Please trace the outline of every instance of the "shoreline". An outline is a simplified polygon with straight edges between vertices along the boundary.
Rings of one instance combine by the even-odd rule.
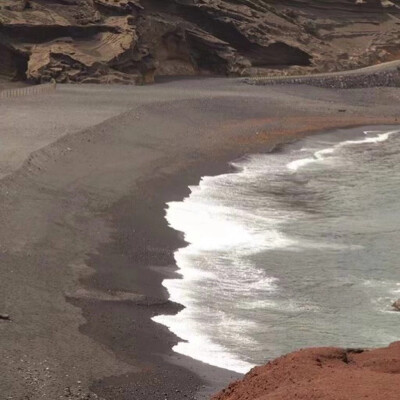
[[[400,125],[372,125],[368,126],[362,125],[356,125],[356,126],[341,128],[333,128],[313,134],[314,133],[307,134],[301,138],[291,139],[275,145],[270,148],[265,148],[264,151],[259,151],[254,153],[241,155],[239,158],[235,158],[228,162],[226,169],[221,172],[216,174],[214,173],[203,175],[196,184],[190,184],[190,186],[199,186],[203,177],[211,177],[233,173],[231,174],[239,173],[241,170],[231,166],[231,164],[239,162],[249,156],[260,154],[271,154],[275,152],[280,152],[281,148],[294,143],[301,142],[301,140],[309,136],[318,136],[327,134],[344,133],[341,131],[348,131],[349,137],[347,140],[352,140],[353,135],[357,137],[364,131],[372,130],[376,129],[380,131],[393,130],[400,131]],[[189,242],[183,241],[183,245],[178,248],[175,253],[184,248],[192,244]],[[189,194],[179,200],[174,199],[172,202],[182,202],[190,196],[190,190]],[[178,230],[171,228],[176,236],[181,236],[184,234]],[[184,279],[181,275],[180,276],[166,277],[164,279]],[[213,340],[211,339],[213,338],[203,334],[202,337]],[[168,327],[168,322],[158,322]],[[180,268],[178,264],[178,272],[182,271],[184,267]],[[193,357],[196,360],[204,362],[206,361]],[[169,330],[174,333],[173,325]],[[274,358],[269,357],[265,360],[270,360]],[[175,300],[180,304],[179,299]],[[183,353],[176,352],[178,355]],[[181,305],[185,306],[183,301]],[[186,339],[190,342],[190,338]],[[186,354],[190,357],[190,354]]]
[[[164,215],[166,202],[185,198],[190,184],[196,184],[203,175],[216,175],[229,171],[229,162],[246,154],[281,145],[311,133],[343,126],[364,126],[371,122],[393,124],[397,123],[397,110],[393,103],[394,89],[388,89],[379,108],[370,98],[375,89],[349,93],[310,88],[245,88],[231,80],[212,79],[199,82],[184,81],[146,88],[128,88],[124,93],[132,100],[128,110],[87,129],[61,137],[36,152],[32,160],[3,179],[0,188],[4,206],[0,216],[4,223],[0,233],[3,251],[3,267],[0,303],[13,318],[13,323],[0,325],[6,347],[0,354],[5,358],[4,375],[8,386],[1,388],[7,396],[29,393],[33,400],[39,396],[29,372],[35,368],[47,398],[55,398],[68,387],[67,399],[93,392],[105,399],[159,399],[160,395],[171,399],[205,398],[239,376],[173,353],[171,349],[178,339],[168,329],[151,321],[153,314],[180,310],[181,306],[169,302],[161,281],[167,277],[177,276],[172,253],[184,244],[182,238],[168,227]],[[120,96],[117,88],[102,87],[72,88],[67,86],[47,98],[50,103],[62,95],[61,103],[102,97],[108,103],[113,96]],[[29,348],[29,363],[18,361]],[[338,113],[339,106],[347,109],[346,117]],[[31,345],[31,335],[36,335],[35,346]]]
[[[218,176],[222,174],[237,173],[240,171],[230,164],[235,163],[253,154],[269,154],[281,151],[281,148],[296,142],[300,141],[305,137],[313,135],[317,136],[344,130],[349,131],[353,135],[359,136],[357,128],[374,129],[382,130],[400,128],[400,125],[373,125],[369,126],[361,125],[355,125],[357,126],[342,128],[334,128],[324,131],[316,133],[311,133],[307,134],[301,138],[299,137],[294,139],[289,137],[285,139],[280,143],[260,149],[260,151],[253,153],[242,154],[237,157],[232,159],[229,161],[224,161],[225,165],[225,168],[218,172],[212,171],[200,177],[195,184],[189,182],[188,186],[196,186],[200,185],[201,180],[203,177]],[[177,196],[180,198],[171,200],[173,202],[182,202],[190,196],[190,191],[187,186],[187,194],[184,196]],[[182,239],[181,238],[182,244],[171,254],[174,254],[181,249],[191,245]],[[179,238],[183,236],[183,233],[171,227],[172,232],[171,235],[174,235]],[[183,279],[181,275],[167,276],[163,279]],[[176,265],[176,269],[178,273],[183,269]],[[178,357],[183,355],[178,352],[174,352]],[[164,223],[170,225],[164,216]],[[196,361],[205,362],[198,359],[193,357]],[[168,325],[162,323],[162,322],[157,322],[166,326]],[[182,302],[182,307],[186,306]],[[165,215],[166,208],[164,208],[164,213]],[[177,304],[181,304],[179,300]],[[173,333],[173,329],[169,331]],[[239,373],[238,373],[240,375],[244,375]]]
[[[108,244],[99,249],[99,253],[90,258],[88,265],[97,271],[96,286],[93,286],[93,277],[82,281],[83,285],[95,290],[105,291],[123,285],[126,292],[144,292],[145,299],[136,304],[125,303],[123,312],[134,314],[143,326],[143,331],[138,333],[133,328],[132,346],[137,342],[144,344],[139,352],[133,351],[133,358],[141,364],[146,365],[150,360],[162,371],[168,370],[170,374],[161,376],[157,375],[160,371],[153,371],[159,383],[162,379],[163,394],[168,398],[178,399],[185,398],[207,399],[232,381],[242,378],[243,374],[211,365],[173,351],[172,347],[182,340],[165,326],[151,320],[155,315],[174,315],[185,307],[169,300],[169,293],[162,283],[165,279],[180,279],[179,268],[175,263],[174,256],[175,251],[188,245],[180,232],[169,226],[165,218],[166,204],[171,201],[181,201],[190,194],[189,186],[198,184],[202,176],[214,176],[225,173],[234,172],[230,162],[246,155],[236,151],[216,161],[203,160],[196,162],[187,169],[176,172],[166,179],[164,177],[143,182],[136,190],[143,195],[137,196],[133,195],[119,201],[111,210],[112,218],[116,220],[117,234],[113,243],[121,248],[117,251],[108,248]],[[143,380],[133,375],[117,379],[113,378],[101,380],[92,387],[93,391],[101,396],[107,394],[106,398],[115,399],[125,398],[114,390],[124,388],[130,392],[140,390],[144,399],[153,399],[155,387],[150,384],[139,389],[127,382]],[[116,281],[110,282],[110,277],[107,273],[107,267],[116,253],[123,253],[133,261],[124,265],[117,261],[125,271],[121,274],[126,278],[132,273],[131,268],[135,270],[134,279],[130,279],[129,284]],[[100,320],[96,315],[96,309],[85,301],[77,300],[72,302],[83,310],[86,320]],[[102,342],[101,338],[96,335],[97,330],[103,332],[107,327],[87,323],[80,330],[97,341]],[[107,320],[113,320],[112,326],[120,325],[119,317],[113,318],[112,314],[122,313],[117,304],[118,312],[107,311]],[[151,334],[157,338],[157,343],[152,341],[148,342],[142,337]],[[274,150],[275,145],[265,145],[264,152],[268,153]],[[113,348],[114,353],[120,354],[123,360],[126,349],[122,350]],[[113,347],[114,339],[104,343],[108,347]],[[135,250],[130,247],[130,242],[136,243]],[[154,348],[163,355],[152,354]],[[136,204],[133,213],[130,204]],[[185,379],[190,385],[181,385]],[[135,232],[129,229],[135,224]]]
[[[181,279],[179,266],[174,263],[174,252],[190,244],[183,239],[182,233],[169,226],[165,216],[166,204],[171,201],[183,201],[190,193],[189,186],[198,185],[203,176],[216,176],[228,173],[236,173],[230,163],[254,153],[246,153],[236,150],[216,161],[204,160],[196,162],[187,169],[178,171],[167,178],[154,179],[144,182],[136,189],[142,196],[129,196],[113,206],[112,215],[117,221],[117,236],[114,243],[121,247],[120,251],[108,250],[108,244],[87,263],[99,274],[104,276],[97,277],[97,284],[93,286],[93,278],[82,281],[83,285],[95,290],[106,291],[115,286],[120,288],[121,282],[110,282],[107,270],[114,253],[125,253],[135,262],[122,268],[135,268],[135,278],[129,285],[123,284],[127,292],[145,291],[145,306],[149,310],[144,310],[142,301],[135,305],[125,303],[123,311],[138,315],[141,324],[146,324],[145,332],[131,338],[132,348],[137,341],[144,344],[144,349],[137,353],[133,350],[133,359],[145,364],[150,360],[157,364],[161,371],[169,370],[169,374],[162,377],[168,381],[162,383],[163,393],[168,398],[179,399],[188,397],[203,400],[209,399],[229,383],[240,379],[245,375],[221,368],[173,351],[172,347],[182,340],[164,325],[150,320],[156,315],[175,315],[184,308],[184,305],[170,301],[168,291],[161,283],[166,279]],[[134,381],[142,382],[143,377],[137,378],[135,374],[123,377],[103,379],[92,387],[93,391],[108,398],[119,400],[121,388],[127,392],[138,391],[147,399],[158,393],[151,382],[144,388],[128,383]],[[319,132],[306,132],[299,137],[282,136],[281,141],[270,144],[264,143],[264,148],[258,148],[257,154],[266,154],[278,151],[280,147],[296,142],[307,136],[323,134],[341,129],[372,128],[382,129],[393,125],[356,125],[349,127],[335,127]],[[81,331],[87,335],[111,348],[115,340],[103,342],[96,332],[104,332],[105,326],[86,323]],[[95,308],[81,301],[73,302],[84,310],[85,319],[99,320]],[[143,336],[150,332],[157,337],[158,344],[153,342],[147,343]],[[113,309],[107,311],[107,320],[113,320],[112,325],[120,325],[119,318],[112,317]],[[155,345],[164,356],[151,355]],[[129,248],[130,242],[142,243],[133,250]],[[113,348],[115,355],[126,353],[126,349],[122,350]],[[144,281],[139,279],[137,270],[146,276]],[[191,383],[187,386],[182,384],[182,376]],[[134,233],[129,233],[129,226],[136,226]],[[131,203],[137,205],[132,213]],[[121,274],[127,278],[130,271]],[[151,224],[145,223],[151,219]],[[116,306],[120,314],[120,307]],[[140,219],[139,229],[137,223]],[[157,376],[158,383],[161,378]]]

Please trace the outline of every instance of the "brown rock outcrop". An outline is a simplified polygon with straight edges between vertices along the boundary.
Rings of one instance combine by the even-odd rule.
[[[315,348],[302,350],[286,355],[271,362],[264,366],[254,368],[240,381],[235,382],[214,397],[213,400],[322,400],[363,400],[367,399],[380,400],[399,400],[400,386],[400,342],[396,342],[385,348],[370,350],[330,348]]]
[[[208,74],[247,75],[328,71],[353,68],[399,58],[400,11],[399,0],[285,0],[278,2],[270,0],[55,0],[50,2],[43,0],[3,0],[0,5],[0,75],[39,82],[54,78],[60,82],[132,82],[151,81],[154,75],[189,75]]]

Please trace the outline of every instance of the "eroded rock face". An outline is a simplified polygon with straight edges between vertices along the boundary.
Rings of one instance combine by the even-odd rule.
[[[78,0],[3,0],[0,5],[0,75],[28,79],[35,82],[47,81],[53,78],[60,82],[151,82],[155,75],[190,75],[207,74],[244,75],[295,73],[311,71],[328,71],[357,67],[397,58],[399,54],[399,27],[397,18],[400,14],[399,0],[285,0],[278,2],[271,0]]]
[[[400,377],[400,342],[396,342],[386,348],[371,350],[328,348],[318,348],[302,350],[277,359],[264,366],[254,368],[240,381],[235,382],[214,397],[213,400],[295,400],[362,400],[366,399],[381,400],[395,400],[399,399]]]

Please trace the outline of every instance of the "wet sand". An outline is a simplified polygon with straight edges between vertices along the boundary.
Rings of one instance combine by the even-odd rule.
[[[5,399],[17,398],[44,399],[68,398],[141,399],[168,399],[207,398],[238,375],[172,353],[171,348],[178,339],[164,327],[151,321],[153,315],[177,312],[182,306],[168,302],[168,294],[161,285],[163,278],[177,275],[173,257],[174,250],[184,244],[181,235],[169,228],[164,218],[165,202],[182,199],[188,192],[188,185],[198,183],[201,176],[228,171],[228,161],[252,152],[268,151],[278,144],[294,140],[303,135],[337,127],[397,123],[399,88],[341,90],[296,86],[259,87],[228,79],[203,79],[171,82],[145,87],[99,86],[60,86],[56,93],[0,101],[0,170],[3,176],[0,185],[1,208],[0,213],[0,313],[10,314],[12,321],[0,321],[1,392]]]

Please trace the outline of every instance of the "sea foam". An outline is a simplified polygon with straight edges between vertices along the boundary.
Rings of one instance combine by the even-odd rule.
[[[289,171],[294,172],[313,163],[326,163],[330,158],[334,163],[338,149],[348,146],[383,142],[398,131],[365,131],[365,138],[358,140],[347,140],[337,144],[317,143],[319,149],[315,151],[311,148],[301,149],[301,153],[312,152],[312,156],[293,160],[293,155],[298,156],[299,151],[288,154],[283,165],[281,155],[256,155],[232,164],[237,172],[213,177],[204,177],[198,186],[190,187],[191,195],[183,201],[167,203],[166,219],[172,228],[183,233],[188,246],[175,252],[175,257],[182,279],[167,279],[162,283],[168,290],[171,300],[184,305],[185,309],[173,317],[162,315],[152,318],[157,322],[163,324],[183,340],[174,347],[174,351],[213,365],[242,373],[247,372],[254,364],[251,358],[246,356],[246,349],[258,348],[249,332],[260,329],[252,318],[256,312],[282,313],[291,317],[299,314],[320,312],[320,306],[312,302],[283,298],[280,279],[268,273],[267,267],[260,268],[253,258],[259,253],[279,250],[287,252],[317,251],[321,253],[362,250],[362,246],[349,243],[325,243],[316,238],[311,239],[304,237],[300,240],[284,233],[281,226],[295,220],[300,220],[303,216],[300,211],[279,207],[264,189],[263,183],[267,179],[276,179],[280,184]],[[289,164],[287,157],[291,157]]]
[[[341,142],[332,147],[316,151],[311,157],[295,160],[287,164],[287,168],[292,171],[297,171],[301,168],[313,163],[323,162],[328,160],[328,156],[330,156],[335,153],[335,151],[341,148],[352,145],[360,145],[374,143],[378,143],[383,142],[389,139],[391,135],[399,133],[399,129],[386,132],[378,131],[364,131],[364,133],[367,137],[363,139],[359,140],[349,140]],[[375,134],[377,136],[367,136],[371,134]]]

